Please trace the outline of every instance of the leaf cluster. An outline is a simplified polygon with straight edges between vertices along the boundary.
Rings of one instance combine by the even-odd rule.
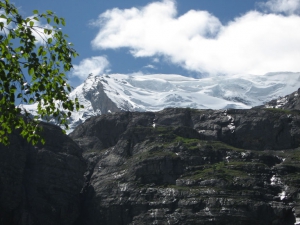
[[[71,87],[67,82],[66,72],[70,71],[72,67],[72,58],[78,56],[77,52],[72,48],[72,44],[67,42],[67,35],[64,34],[59,26],[65,26],[65,20],[56,16],[53,12],[48,10],[44,13],[39,13],[38,10],[33,10],[34,16],[25,18],[19,13],[16,7],[7,0],[0,1],[0,121],[1,125],[0,130],[0,143],[9,144],[9,134],[15,129],[20,129],[23,137],[33,144],[35,144],[40,140],[38,120],[48,118],[54,118],[59,125],[64,125],[67,130],[68,126],[68,118],[73,110],[83,107],[79,104],[78,99],[72,100],[68,98],[71,91]],[[37,104],[37,115],[33,117],[21,106],[24,104]]]

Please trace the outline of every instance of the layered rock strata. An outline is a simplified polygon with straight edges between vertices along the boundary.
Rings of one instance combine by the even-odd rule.
[[[81,212],[80,217],[76,224],[186,224],[230,224],[235,225],[258,224],[294,224],[298,214],[300,174],[299,162],[300,158],[300,116],[298,111],[287,111],[268,109],[236,110],[203,110],[181,109],[166,109],[159,112],[137,113],[126,112],[92,117],[76,128],[70,136],[84,151],[84,157],[88,165],[85,175],[86,181],[82,193]]]

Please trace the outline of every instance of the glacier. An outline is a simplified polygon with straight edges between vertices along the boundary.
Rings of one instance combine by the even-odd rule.
[[[73,112],[69,120],[70,124],[70,128],[67,133],[72,132],[75,127],[90,117],[97,115],[122,111],[157,111],[171,107],[187,107],[199,109],[220,109],[233,108],[246,109],[263,104],[269,101],[291,93],[300,87],[300,73],[283,72],[279,73],[270,73],[263,75],[255,75],[241,74],[230,76],[217,76],[198,79],[174,74],[154,74],[150,75],[136,74],[105,74],[98,76],[90,74],[85,81],[70,93],[70,98],[74,99],[77,97],[84,108],[78,112]],[[35,105],[25,105],[24,108],[32,114],[35,114]]]

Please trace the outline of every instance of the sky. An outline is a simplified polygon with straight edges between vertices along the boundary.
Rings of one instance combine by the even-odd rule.
[[[90,73],[97,75],[112,73],[133,74],[177,74],[198,78],[210,76],[227,76],[241,74],[263,75],[269,72],[300,72],[300,0],[159,0],[155,1],[143,0],[96,0],[80,1],[54,0],[49,1],[31,0],[11,0],[17,7],[23,16],[32,16],[32,12],[35,8],[40,12],[51,10],[61,17],[65,18],[67,25],[61,29],[69,36],[68,41],[72,42],[79,56],[73,60],[74,68],[68,75],[71,85],[76,86],[83,82]]]

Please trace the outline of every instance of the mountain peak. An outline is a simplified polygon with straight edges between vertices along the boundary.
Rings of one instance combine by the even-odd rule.
[[[77,97],[80,103],[84,105],[84,109],[73,113],[70,119],[70,132],[89,117],[113,112],[126,111],[158,111],[167,108],[175,108],[177,107],[203,109],[225,109],[229,108],[242,109],[246,109],[263,104],[272,100],[288,94],[300,87],[300,73],[269,73],[265,75],[248,75],[218,76],[199,79],[173,74],[162,74],[144,75],[134,74],[130,75],[120,74],[106,74],[99,76],[90,74],[83,84],[74,89],[70,94],[71,99]],[[34,114],[34,107],[30,107],[30,111]]]

